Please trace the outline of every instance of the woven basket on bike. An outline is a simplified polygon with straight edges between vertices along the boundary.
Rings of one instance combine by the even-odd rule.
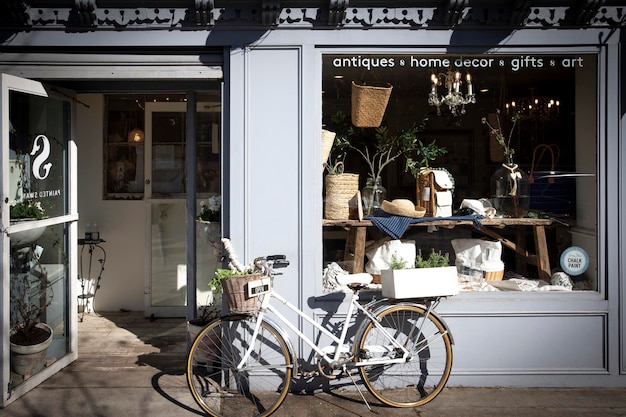
[[[254,313],[258,311],[257,297],[248,297],[247,286],[249,282],[257,280],[261,278],[260,274],[247,274],[249,275],[233,276],[223,281],[222,286],[228,307],[231,314],[241,314]]]

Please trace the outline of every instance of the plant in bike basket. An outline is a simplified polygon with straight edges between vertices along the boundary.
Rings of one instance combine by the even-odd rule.
[[[208,284],[211,289],[215,294],[219,294],[222,289],[222,285],[223,281],[234,276],[250,275],[253,272],[250,270],[244,271],[240,271],[228,269],[219,268],[215,271],[214,275]]]

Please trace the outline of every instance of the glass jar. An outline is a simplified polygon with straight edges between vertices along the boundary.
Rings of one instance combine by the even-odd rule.
[[[381,208],[383,200],[385,200],[388,191],[381,185],[381,178],[379,177],[374,178],[370,176],[366,182],[366,186],[361,190],[361,195],[363,206],[363,212],[365,216],[373,215],[377,210]]]
[[[530,203],[529,182],[528,175],[514,163],[512,156],[508,155],[506,160],[498,170],[492,175],[490,183],[492,204],[496,211],[496,217],[518,218],[523,217],[528,213]]]

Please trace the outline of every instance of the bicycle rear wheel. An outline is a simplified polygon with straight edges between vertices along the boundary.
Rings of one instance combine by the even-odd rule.
[[[436,316],[430,315],[426,316],[426,310],[418,305],[391,305],[377,314],[377,318],[383,329],[401,345],[407,349],[411,355],[406,362],[391,364],[367,365],[360,367],[362,380],[372,395],[385,404],[396,407],[416,407],[427,403],[439,394],[447,382],[452,366],[452,354],[451,339],[444,326]],[[357,340],[362,360],[402,357],[402,351],[394,347],[382,330],[374,326],[374,322],[369,322]]]
[[[273,326],[263,320],[257,337],[253,340],[256,319],[241,316],[217,320],[208,325],[197,337],[191,347],[187,363],[187,383],[194,398],[203,410],[213,417],[241,417],[268,416],[278,408],[287,395],[293,369],[292,359],[285,340]],[[236,369],[249,346],[254,347],[241,369]]]

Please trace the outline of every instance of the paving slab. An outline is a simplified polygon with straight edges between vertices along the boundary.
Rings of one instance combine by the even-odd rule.
[[[66,417],[71,416],[92,417],[180,417],[204,415],[194,401],[187,388],[185,377],[186,327],[183,319],[159,319],[154,321],[144,318],[142,313],[118,313],[88,314],[79,326],[79,359],[0,411],[0,417]],[[351,417],[355,416],[480,417],[601,417],[626,416],[626,389],[584,388],[445,388],[439,396],[429,404],[416,408],[400,409],[383,406],[365,392],[371,407],[371,412],[355,391],[348,386],[336,388],[331,391],[317,390],[307,394],[290,394],[273,416],[280,417]]]

